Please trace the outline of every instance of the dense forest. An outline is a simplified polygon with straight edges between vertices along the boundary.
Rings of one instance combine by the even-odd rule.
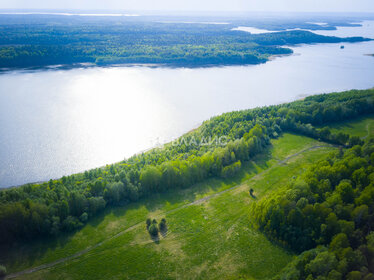
[[[208,178],[217,177],[230,177],[240,170],[243,162],[253,159],[256,155],[265,151],[270,147],[270,138],[277,138],[284,132],[291,132],[304,135],[344,147],[353,147],[341,161],[350,165],[358,162],[353,168],[365,168],[360,171],[344,169],[340,160],[332,158],[329,162],[324,162],[321,166],[326,169],[328,163],[332,169],[336,164],[340,166],[337,172],[345,172],[341,176],[334,173],[315,178],[310,178],[307,184],[317,183],[317,187],[310,185],[310,191],[315,193],[315,201],[309,199],[307,204],[315,203],[322,204],[325,198],[319,189],[318,181],[322,180],[326,190],[331,192],[335,188],[353,188],[354,198],[358,197],[370,181],[370,175],[359,188],[354,178],[370,172],[370,163],[372,159],[370,142],[364,144],[360,138],[341,133],[335,134],[323,125],[356,117],[374,112],[374,89],[312,96],[301,100],[286,104],[227,113],[204,122],[199,128],[185,135],[176,141],[142,154],[137,155],[118,163],[39,184],[29,184],[19,187],[0,190],[0,242],[9,244],[15,241],[26,241],[36,237],[56,235],[62,232],[72,231],[83,226],[88,220],[106,207],[125,205],[156,193],[166,192],[171,189],[187,188]],[[302,234],[303,239],[294,249],[303,250],[312,248],[317,244],[328,244],[333,235],[323,237],[314,232],[310,235]],[[268,230],[275,238],[293,244],[292,237],[294,233],[274,233],[272,228]],[[352,160],[347,156],[355,154],[359,159]],[[346,209],[354,211],[355,206]],[[260,220],[260,225],[267,231]],[[329,183],[325,180],[332,177]],[[342,217],[337,214],[338,220]]]
[[[374,233],[372,229],[374,221],[374,138],[369,138],[347,150],[333,155],[317,163],[299,179],[277,193],[270,196],[253,205],[251,212],[256,221],[256,225],[269,236],[301,254],[284,270],[278,279],[374,279]]]
[[[106,19],[71,20],[66,22],[59,17],[31,15],[22,20],[13,15],[0,15],[0,68],[23,67],[33,67],[62,64],[89,63],[100,65],[128,63],[138,63],[201,66],[214,65],[255,64],[266,62],[273,55],[291,54],[293,50],[281,46],[305,43],[325,43],[356,42],[370,40],[361,37],[341,38],[318,35],[308,31],[295,30],[275,33],[257,34],[230,30],[238,25],[228,24],[192,24],[177,22],[154,22],[138,20],[133,21]],[[285,26],[307,26],[312,29],[317,27],[312,24],[304,24],[299,25],[289,24]]]

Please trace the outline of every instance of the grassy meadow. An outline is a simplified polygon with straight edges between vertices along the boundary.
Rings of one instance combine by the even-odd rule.
[[[337,123],[329,126],[329,127],[333,133],[336,132],[342,131],[343,132],[354,136],[358,136],[362,138],[369,136],[373,136],[374,134],[374,115],[370,115],[372,116],[366,116],[360,117],[356,119]]]
[[[26,246],[17,246],[2,253],[0,262],[5,264],[10,273],[53,262],[79,253],[76,257],[70,258],[51,267],[28,274],[21,275],[16,279],[97,279],[97,277],[115,279],[233,279],[270,279],[294,258],[292,253],[271,242],[261,233],[250,227],[251,217],[248,209],[251,202],[285,186],[299,175],[314,162],[322,158],[335,149],[331,147],[309,148],[327,145],[310,138],[286,133],[281,138],[272,141],[272,146],[267,154],[260,155],[254,161],[247,163],[240,173],[231,179],[211,179],[187,189],[156,195],[127,206],[108,209],[99,216],[93,219],[79,231],[54,240],[39,240]],[[145,227],[145,221],[148,217],[157,219],[166,218],[168,227],[166,234],[160,236],[160,240],[152,240]],[[249,195],[249,188],[253,188],[255,197]],[[78,253],[88,248],[87,252]]]

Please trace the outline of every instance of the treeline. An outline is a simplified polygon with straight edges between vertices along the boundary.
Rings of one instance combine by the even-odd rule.
[[[304,252],[282,272],[278,279],[374,279],[374,234],[373,230],[374,222],[374,138],[370,138],[362,145],[355,145],[344,153],[341,151],[317,163],[298,180],[276,194],[272,194],[252,206],[251,213],[258,227],[272,238],[280,242],[297,252]]]
[[[285,131],[301,133],[318,139],[327,140],[346,147],[359,144],[361,140],[345,134],[333,134],[326,128],[317,128],[313,125],[349,119],[374,112],[374,90],[364,90],[309,97],[303,100],[281,105],[234,112],[221,115],[203,123],[198,129],[183,136],[177,144],[171,143],[166,145],[161,149],[156,149],[137,155],[118,163],[39,184],[29,184],[15,188],[4,189],[0,191],[0,243],[31,239],[36,237],[53,235],[74,230],[84,225],[88,220],[106,207],[114,205],[124,205],[153,194],[179,188],[185,188],[209,178],[216,177],[227,178],[236,174],[245,162],[264,152],[269,145],[271,138],[276,138]],[[225,141],[212,141],[207,145],[203,145],[195,139],[216,139],[224,136]]]
[[[130,169],[128,173],[113,165],[107,170],[98,169],[94,171],[88,171],[84,173],[84,179],[86,183],[76,180],[74,176],[53,181],[40,185],[27,185],[19,188],[0,191],[0,239],[2,243],[23,239],[29,239],[39,236],[57,234],[61,231],[71,231],[80,227],[91,217],[108,205],[122,205],[154,193],[164,192],[171,189],[180,188],[185,188],[211,177],[227,177],[232,176],[241,169],[241,161],[247,161],[262,151],[270,143],[265,131],[265,127],[257,125],[236,142],[229,142],[225,147],[218,147],[212,152],[208,152],[201,156],[191,156],[184,160],[167,161],[159,165],[147,165],[139,170]]]
[[[98,65],[119,64],[147,64],[196,65],[225,64],[229,65],[242,64],[256,64],[266,62],[269,56],[274,55],[289,54],[293,52],[288,48],[271,47],[261,48],[252,44],[240,45],[217,45],[204,46],[200,45],[153,46],[145,46],[141,45],[127,46],[98,46],[94,47],[78,45],[79,46],[51,46],[33,45],[0,47],[0,68],[15,67],[32,67],[59,64],[86,63],[93,63]]]
[[[287,31],[271,33],[259,34],[253,35],[253,41],[261,45],[275,45],[298,44],[307,43],[311,44],[316,43],[336,43],[349,42],[353,43],[354,42],[369,41],[371,40],[366,38],[360,37],[356,37],[342,38],[327,36],[319,35],[308,31],[296,30],[294,31]]]
[[[67,24],[53,17],[49,21],[47,17],[40,18],[36,17],[31,22],[25,23],[11,24],[0,20],[0,68],[15,67],[34,67],[61,64],[84,63],[94,63],[101,65],[127,63],[144,63],[201,66],[218,65],[256,64],[266,62],[271,55],[291,54],[292,50],[281,46],[304,43],[324,43],[355,42],[369,40],[361,37],[347,38],[330,37],[319,35],[306,31],[295,31],[252,35],[246,32],[238,31],[232,31],[233,25],[190,24],[150,22],[144,21],[131,22],[109,19],[92,19],[85,21],[73,20]]]
[[[331,123],[338,122],[358,117],[362,115],[371,114],[374,109],[374,89],[360,91],[355,90],[339,93],[325,94],[310,96],[302,100],[280,105],[240,111],[223,114],[208,121],[203,123],[200,129],[202,134],[207,137],[214,135],[225,135],[233,139],[242,137],[246,130],[252,127],[255,122],[263,125],[269,129],[269,134],[277,136],[282,131],[287,131],[302,134],[310,137],[327,141],[342,145],[346,145],[348,141],[352,141],[357,141],[356,136],[351,140],[349,135],[343,133],[333,134],[328,128],[322,126]]]
[[[95,63],[96,59],[92,55],[91,49],[83,47],[48,46],[30,45],[26,45],[24,46],[10,46],[4,47],[0,46],[0,68],[44,66],[49,65],[81,63]]]

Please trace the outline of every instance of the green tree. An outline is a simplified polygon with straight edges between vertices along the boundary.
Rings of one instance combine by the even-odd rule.
[[[340,194],[342,200],[346,203],[352,203],[354,199],[354,191],[352,186],[350,182],[345,180],[346,181],[342,181],[336,188],[336,192]]]
[[[140,180],[142,187],[145,191],[147,193],[156,192],[159,188],[160,183],[162,175],[162,174],[158,168],[154,166],[148,166],[141,172],[140,176]]]
[[[361,137],[356,136],[352,136],[349,138],[348,145],[350,147],[352,147],[356,145],[362,145],[363,142],[362,141],[360,138]]]
[[[342,273],[339,272],[335,270],[331,270],[329,274],[328,275],[327,279],[332,280],[341,280],[343,277]]]
[[[7,273],[6,267],[2,265],[0,265],[0,277],[4,277]]]
[[[150,218],[147,218],[146,223],[147,231],[152,223]]]
[[[353,271],[349,272],[346,278],[348,280],[358,280],[362,279],[361,274],[359,271]]]
[[[331,251],[332,251],[339,255],[342,250],[349,247],[350,245],[347,235],[343,233],[338,233],[340,234],[335,235],[331,242],[329,247]]]
[[[98,178],[100,179],[96,180],[94,184],[92,184],[90,188],[91,188],[91,192],[93,196],[99,196],[103,194],[104,188],[104,183],[102,178]]]
[[[88,215],[85,211],[79,218],[79,219],[82,223],[86,223],[88,219]]]
[[[253,197],[254,196],[253,193],[254,192],[253,188],[250,188],[249,193],[251,194],[249,195]]]
[[[106,205],[106,202],[103,197],[92,197],[88,199],[88,203],[89,213],[90,215],[94,215],[104,209]]]
[[[157,224],[152,223],[148,229],[149,232],[152,237],[157,237],[159,232],[159,230],[157,226]]]
[[[306,265],[306,270],[313,274],[314,277],[321,276],[327,276],[328,273],[335,268],[338,262],[334,254],[333,254],[326,251],[318,254],[310,263]]]

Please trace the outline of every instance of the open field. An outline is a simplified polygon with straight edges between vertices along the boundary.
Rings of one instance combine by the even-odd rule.
[[[255,279],[266,279],[275,275],[292,259],[292,254],[267,240],[265,236],[250,227],[250,216],[248,212],[248,206],[253,200],[248,193],[249,188],[254,188],[257,200],[270,191],[280,188],[288,183],[290,179],[300,174],[313,162],[328,154],[333,148],[309,149],[324,144],[307,137],[285,134],[274,142],[268,154],[261,155],[255,161],[248,163],[240,174],[230,180],[212,179],[185,190],[154,196],[127,207],[110,209],[91,221],[80,231],[60,238],[56,241],[38,241],[27,247],[14,249],[2,258],[11,273],[51,262],[70,256],[88,248],[89,250],[76,257],[57,264],[50,268],[23,275],[23,279],[94,279],[99,275],[104,277],[140,279],[149,278],[179,278],[212,279],[222,276],[228,278],[239,275]],[[145,228],[145,221],[147,217],[159,219],[165,217],[168,224],[168,233],[158,242],[152,241]]]
[[[130,9],[126,3],[79,3],[75,10],[68,2],[62,11],[50,0],[49,7],[37,2],[31,10],[21,3],[13,7],[0,4],[0,76],[0,156],[0,280],[146,280],[150,279],[207,280],[374,280],[374,88],[372,83],[374,38],[374,5],[362,4],[352,10],[348,5],[311,7],[289,4],[293,11],[282,13],[282,7],[229,7],[217,2],[207,14],[202,4],[178,3],[177,11],[172,10],[173,3],[158,4],[155,11],[150,3],[132,3],[136,9]]]
[[[366,116],[355,119],[335,124],[327,126],[330,127],[332,132],[339,132],[339,131],[352,135],[361,137],[372,136],[374,135],[374,115],[369,115],[371,116]]]

